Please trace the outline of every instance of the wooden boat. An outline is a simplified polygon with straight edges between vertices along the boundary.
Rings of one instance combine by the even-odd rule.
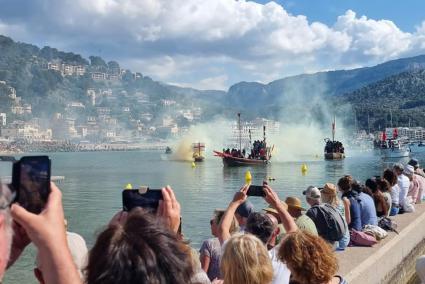
[[[193,143],[192,146],[194,152],[193,153],[193,157],[195,162],[203,162],[205,158],[203,154],[203,153],[205,149],[205,144],[203,143],[197,142],[199,143]]]
[[[336,120],[334,115],[334,120],[332,124],[332,141],[328,138],[324,139],[326,144],[324,150],[324,156],[325,160],[341,160],[345,158],[345,153],[343,145],[340,141],[335,141],[335,136]]]
[[[253,159],[245,158],[235,157],[230,154],[225,153],[217,151],[214,151],[214,155],[218,157],[221,157],[225,166],[233,167],[238,166],[255,166],[259,165],[260,166],[267,165],[270,161],[270,159],[264,159],[266,160],[258,159]]]
[[[263,140],[254,142],[254,144],[251,144],[251,132],[249,129],[249,135],[250,145],[254,146],[250,151],[251,154],[248,155],[248,157],[245,157],[245,149],[242,149],[241,132],[240,113],[238,113],[239,142],[239,149],[233,149],[236,153],[232,153],[224,150],[222,152],[218,151],[214,151],[214,155],[218,157],[222,158],[223,164],[230,167],[241,166],[257,166],[265,165],[269,164],[271,159],[274,146],[270,148],[267,146],[266,139],[266,128],[267,127],[263,126]]]

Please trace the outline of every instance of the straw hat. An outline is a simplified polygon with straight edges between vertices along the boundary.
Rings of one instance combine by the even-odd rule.
[[[321,194],[331,195],[336,196],[337,194],[337,189],[335,185],[331,183],[326,183],[321,191]]]
[[[301,211],[306,211],[306,209],[301,206],[301,202],[299,198],[293,197],[287,197],[285,201],[286,205],[287,203],[288,207],[290,207],[294,209],[303,210]]]

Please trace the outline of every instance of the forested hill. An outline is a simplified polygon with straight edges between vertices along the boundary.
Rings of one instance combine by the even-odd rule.
[[[390,126],[391,116],[392,114],[393,125],[402,126],[406,126],[410,123],[411,126],[425,126],[425,70],[420,70],[416,71],[404,72],[384,79],[361,88],[353,92],[345,94],[337,103],[350,103],[354,108],[360,128],[368,128],[368,114],[370,126],[375,129],[381,127]]]

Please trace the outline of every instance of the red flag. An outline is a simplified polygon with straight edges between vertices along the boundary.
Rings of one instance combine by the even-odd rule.
[[[394,128],[393,133],[393,137],[395,140],[398,136],[398,132],[397,128]]]
[[[382,141],[386,141],[387,137],[386,136],[385,130],[382,134]]]

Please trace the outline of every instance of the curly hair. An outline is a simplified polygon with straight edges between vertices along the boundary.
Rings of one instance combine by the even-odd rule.
[[[238,234],[233,235],[226,244],[221,260],[220,267],[223,278],[225,283],[264,284],[268,284],[272,282],[273,276],[273,267],[269,255],[265,246],[258,238],[251,234]]]
[[[278,255],[280,260],[286,264],[295,280],[300,283],[328,283],[334,276],[338,269],[337,259],[332,249],[328,243],[320,237],[316,236],[304,231],[299,230],[289,234],[282,240]]]
[[[353,183],[353,179],[352,176],[348,175],[346,175],[339,179],[337,184],[340,190],[344,192],[346,192],[350,190]]]

